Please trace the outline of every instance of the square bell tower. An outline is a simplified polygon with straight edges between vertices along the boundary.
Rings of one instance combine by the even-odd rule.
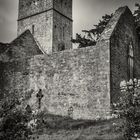
[[[72,39],[72,0],[19,0],[19,6],[18,25],[18,36],[26,30],[29,29],[33,35],[36,41],[37,42],[44,53],[49,54],[55,52],[61,51],[72,48],[71,37]]]

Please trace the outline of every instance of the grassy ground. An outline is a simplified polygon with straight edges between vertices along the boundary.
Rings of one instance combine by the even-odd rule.
[[[73,119],[57,116],[48,115],[44,121],[43,124],[40,125],[38,131],[39,136],[39,140],[124,140],[123,137],[122,126],[122,122],[124,122],[120,119],[115,119],[103,121],[98,121],[80,120],[71,120]]]

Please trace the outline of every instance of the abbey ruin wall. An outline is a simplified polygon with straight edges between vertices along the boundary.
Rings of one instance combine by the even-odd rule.
[[[51,55],[40,55],[30,58],[19,61],[8,62],[1,65],[3,69],[2,73],[3,77],[1,80],[2,85],[1,90],[11,94],[13,93],[17,93],[26,98],[27,102],[33,109],[37,109],[38,105],[36,95],[39,89],[41,89],[44,96],[41,103],[41,109],[49,112],[49,113],[66,116],[68,115],[68,109],[73,106],[73,116],[75,119],[80,118],[92,119],[100,116],[100,117],[104,116],[109,112],[110,106],[109,83],[109,61],[101,61],[108,58],[108,51],[103,50],[103,53],[98,45],[94,47],[89,47],[82,49],[75,50],[58,53]],[[108,43],[107,41],[104,47],[108,47]],[[103,54],[99,54],[99,49],[100,51]]]
[[[130,42],[133,47],[134,62],[133,73],[133,77],[139,78],[140,74],[139,70],[140,66],[140,60],[139,56],[140,52],[138,44],[138,39],[135,31],[134,22],[133,16],[128,7],[122,7],[117,10],[102,34],[96,46],[92,46],[84,48],[72,50],[67,50],[47,55],[42,54],[37,46],[37,45],[30,32],[26,32],[23,37],[23,35],[13,42],[7,46],[13,45],[7,49],[3,48],[3,44],[0,44],[2,47],[0,51],[0,67],[1,65],[0,74],[0,90],[3,96],[8,94],[13,95],[13,93],[18,94],[21,99],[25,101],[24,108],[28,103],[33,110],[39,109],[52,114],[65,116],[69,115],[69,110],[72,109],[72,117],[75,119],[86,119],[105,118],[110,112],[112,108],[112,103],[117,101],[117,99],[120,95],[120,89],[119,85],[122,80],[128,80],[130,76],[128,72],[130,69],[128,61],[129,55],[128,51],[130,44]],[[39,107],[37,95],[40,90],[43,95],[40,106],[42,108],[37,108]],[[8,54],[13,54],[10,58]]]
[[[120,82],[124,80],[128,81],[129,79],[138,78],[136,79],[140,78],[140,54],[140,47],[138,44],[138,37],[136,33],[134,18],[131,12],[128,8],[129,7],[124,7],[126,8],[121,8],[116,12],[115,16],[111,19],[110,24],[111,25],[114,20],[118,21],[117,22],[110,39],[110,67],[111,71],[110,75],[111,91],[111,102],[118,102],[121,93],[120,90]],[[133,55],[132,58],[130,58],[130,49],[131,45],[132,47],[131,54]],[[118,20],[115,20],[118,18],[116,18],[121,12],[119,11],[122,11],[123,14],[120,15]],[[131,63],[130,60],[131,59]]]
[[[32,34],[33,34],[35,39],[38,43],[38,45],[42,47],[43,52],[50,53],[52,53],[52,42],[53,34],[52,30],[53,26],[53,10],[50,10],[50,11],[42,13],[38,15],[36,15],[32,17],[30,17],[26,19],[24,19],[20,21],[18,21],[18,35],[29,29]],[[47,32],[44,32],[45,31]]]

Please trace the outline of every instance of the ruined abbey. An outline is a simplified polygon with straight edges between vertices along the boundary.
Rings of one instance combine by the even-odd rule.
[[[1,97],[5,97],[6,95],[15,93],[19,95],[20,98],[24,100],[25,106],[29,104],[32,109],[39,109],[52,114],[65,116],[69,115],[70,110],[74,119],[94,119],[97,117],[103,118],[111,112],[112,103],[117,102],[120,92],[119,85],[122,80],[127,80],[134,77],[140,78],[140,48],[139,39],[136,32],[133,15],[127,6],[119,8],[114,14],[98,41],[96,46],[92,46],[78,49],[72,49],[72,45],[71,41],[72,35],[72,0],[19,0],[18,32],[18,37],[10,43],[6,44],[0,43],[0,87]],[[38,96],[40,103],[38,108]]]

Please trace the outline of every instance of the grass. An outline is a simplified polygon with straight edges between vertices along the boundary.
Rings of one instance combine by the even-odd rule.
[[[48,115],[46,115],[45,118],[41,124],[38,128],[38,130],[39,140],[125,140],[123,139],[122,124],[123,120],[121,119],[103,120],[99,121],[81,120],[74,120],[70,118],[58,116]]]

